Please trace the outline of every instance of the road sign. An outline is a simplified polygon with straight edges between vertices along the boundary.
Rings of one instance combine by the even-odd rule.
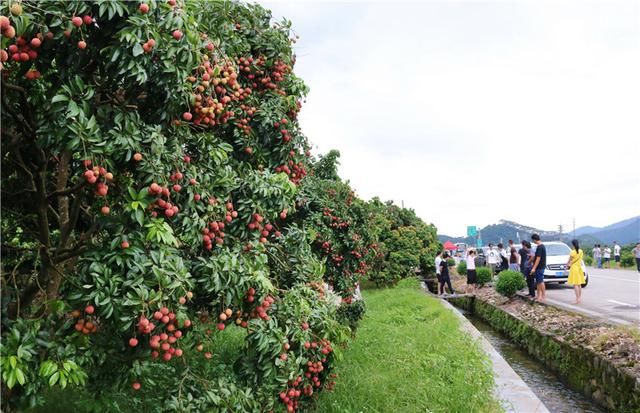
[[[467,236],[476,236],[477,234],[477,227],[475,226],[467,226]]]

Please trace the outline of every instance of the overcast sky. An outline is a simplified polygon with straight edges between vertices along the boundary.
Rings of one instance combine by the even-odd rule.
[[[486,226],[504,218],[543,229],[571,228],[573,217],[577,226],[589,225],[602,226],[640,214],[640,1],[530,1],[316,2],[298,0],[259,2],[273,11],[274,17],[291,19],[300,39],[296,46],[298,60],[294,71],[312,88],[300,116],[302,128],[315,146],[316,155],[335,148],[341,151],[341,177],[348,179],[361,197],[379,196],[414,209],[425,221],[434,223],[441,234],[464,235],[467,225]]]

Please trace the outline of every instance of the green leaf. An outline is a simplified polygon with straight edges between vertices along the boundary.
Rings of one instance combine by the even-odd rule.
[[[17,368],[15,371],[16,378],[18,382],[20,385],[24,385],[26,381],[25,375],[24,374],[21,369]]]
[[[142,47],[139,43],[135,43],[137,44],[133,47],[133,56],[135,57],[140,55],[144,53],[144,51]]]
[[[131,187],[127,187],[128,192],[131,199],[136,200],[138,195],[136,191]]]
[[[78,106],[74,101],[70,101],[68,105],[68,117],[73,117],[78,116],[78,115],[80,112],[80,110]]]
[[[48,360],[44,362],[43,362],[40,367],[40,376],[44,377],[48,377],[52,375],[57,369],[57,365],[53,362],[49,360]]]
[[[57,370],[49,379],[49,386],[52,387],[57,383],[60,376],[60,374]]]
[[[142,226],[144,222],[144,214],[142,210],[140,209],[136,209],[134,214],[135,216],[136,221]]]
[[[57,95],[52,98],[51,103],[54,103],[67,101],[69,100],[67,96],[60,94],[61,95]]]
[[[6,381],[6,384],[9,389],[11,389],[14,387],[16,380],[16,370],[11,370]]]

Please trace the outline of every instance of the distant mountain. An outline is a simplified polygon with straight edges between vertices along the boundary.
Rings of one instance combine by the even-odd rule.
[[[603,228],[588,226],[578,228],[575,232],[579,239],[583,237],[590,240],[593,243],[610,244],[614,241],[616,241],[621,244],[627,244],[637,242],[640,240],[640,216],[636,216],[607,226]],[[590,242],[586,240],[583,242],[590,244]]]
[[[582,226],[584,227],[580,227],[575,230],[575,236],[579,236],[587,234],[589,234],[602,230],[602,228],[590,226]]]
[[[489,225],[479,230],[480,236],[484,245],[491,243],[496,244],[501,242],[506,244],[510,238],[516,243],[523,239],[529,240],[533,233],[537,233],[541,236],[543,240],[560,240],[560,233],[553,231],[547,231],[519,224],[515,222],[506,220],[502,220],[497,224]],[[445,235],[439,235],[440,242],[444,242],[448,240],[454,243],[461,242],[469,244],[475,244],[475,237],[452,237]]]
[[[602,243],[606,243],[610,244],[614,241],[616,241],[620,244],[628,244],[638,242],[640,241],[640,215],[605,227],[592,233],[585,234],[597,239]]]
[[[640,215],[607,226],[602,228],[590,226],[586,226],[576,229],[575,235],[582,245],[589,246],[599,243],[604,244],[611,244],[614,240],[623,245],[640,241]],[[498,224],[489,225],[479,230],[483,245],[490,243],[496,244],[500,242],[506,243],[510,239],[518,242],[522,239],[530,239],[531,234],[539,233],[543,240],[561,240],[568,243],[573,237],[573,232],[561,234],[555,231],[547,231],[505,220],[501,220]],[[439,241],[444,242],[448,240],[454,243],[463,242],[469,244],[475,244],[475,237],[453,237],[445,235],[438,235]]]

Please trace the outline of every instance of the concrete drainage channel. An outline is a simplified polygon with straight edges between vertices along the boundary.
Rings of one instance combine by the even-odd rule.
[[[480,341],[480,344],[489,357],[494,373],[494,377],[496,384],[496,398],[500,400],[505,412],[512,413],[549,413],[549,411],[540,399],[535,395],[531,389],[511,367],[503,357],[490,343],[479,330],[478,330],[466,319],[464,315],[449,303],[445,301],[442,303],[461,319],[461,326],[471,337]]]
[[[587,412],[596,413],[617,412],[640,412],[640,381],[636,382],[604,361],[593,358],[582,349],[577,349],[557,341],[552,337],[539,332],[520,320],[489,304],[466,296],[448,299],[457,309],[446,303],[462,320],[463,327],[474,337],[481,336],[481,342],[492,360],[497,384],[497,397],[504,401],[505,410],[509,412]],[[491,351],[495,352],[507,367],[506,369]],[[520,342],[510,333],[518,331]]]
[[[533,392],[551,412],[562,412],[571,413],[575,412],[606,413],[606,410],[599,407],[580,393],[568,388],[551,372],[546,369],[540,362],[534,359],[503,335],[497,332],[489,325],[477,317],[468,314],[464,315],[471,323],[498,352],[529,387]]]

